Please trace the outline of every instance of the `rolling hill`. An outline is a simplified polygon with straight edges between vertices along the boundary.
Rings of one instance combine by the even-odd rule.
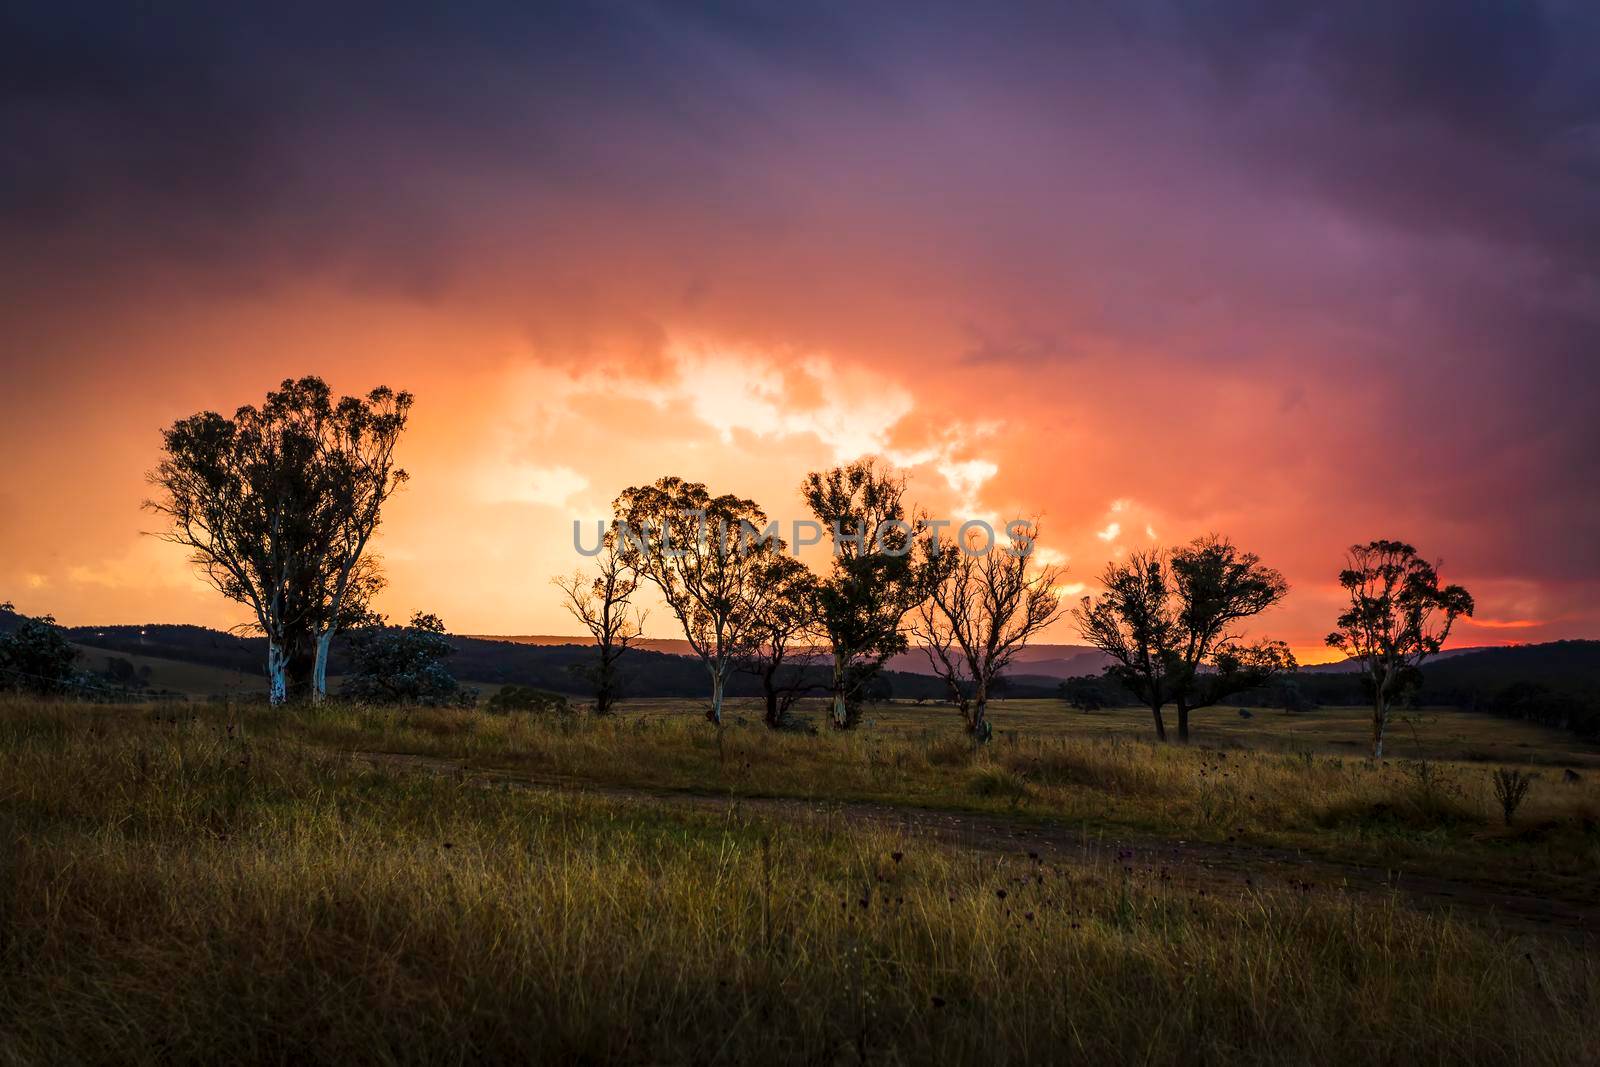
[[[1086,645],[1058,644],[1040,644],[1025,648],[1016,656],[1014,675],[1058,680],[1079,675],[1100,673],[1110,661],[1104,654]],[[514,635],[508,636],[472,635],[471,639],[544,647],[586,643],[586,639],[572,636],[538,635]],[[919,648],[891,657],[886,666],[892,671],[933,677],[934,673],[924,653]],[[688,642],[682,639],[644,639],[637,647],[682,656],[693,655]]]
[[[1600,641],[1564,641],[1535,645],[1450,650],[1426,665],[1419,701],[1563,723],[1583,732],[1600,726]],[[152,688],[172,690],[197,698],[264,691],[265,641],[195,625],[153,624],[63,628],[64,635],[79,649],[82,670],[104,672],[111,657],[127,660]],[[576,694],[586,689],[573,670],[592,658],[591,643],[578,638],[550,635],[452,636],[454,673],[467,684],[482,687],[518,684]],[[624,661],[627,689],[635,696],[700,698],[706,690],[706,672],[682,640],[658,639],[643,641]],[[1107,658],[1087,646],[1046,644],[1023,649],[1008,679],[1008,696],[1024,697],[1054,696],[1060,678],[1100,674]],[[1305,668],[1286,682],[1314,704],[1345,705],[1365,703],[1366,696],[1351,664],[1322,664]],[[896,698],[940,700],[945,692],[919,649],[892,658],[884,675]],[[754,696],[758,691],[753,678],[737,674],[729,683],[729,696]],[[336,676],[344,670],[343,649],[336,643],[330,674]],[[0,633],[15,627],[19,616],[0,612]],[[1280,693],[1241,694],[1240,702],[1275,699]],[[817,666],[816,683],[825,681],[824,668]]]

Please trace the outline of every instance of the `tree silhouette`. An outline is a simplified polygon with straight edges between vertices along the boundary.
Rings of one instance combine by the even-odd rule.
[[[1461,585],[1440,586],[1436,566],[1420,558],[1413,546],[1399,541],[1379,540],[1351,547],[1338,580],[1349,596],[1350,606],[1338,619],[1336,629],[1325,642],[1358,663],[1370,688],[1373,701],[1373,757],[1382,758],[1387,721],[1394,700],[1420,680],[1420,663],[1441,650],[1457,618],[1474,614],[1474,600]]]
[[[598,660],[581,671],[594,688],[596,714],[608,714],[621,694],[621,680],[617,665],[619,660],[641,635],[647,614],[630,602],[639,587],[639,575],[624,559],[618,544],[617,532],[614,528],[605,534],[595,574],[587,576],[581,571],[552,581],[565,593],[564,608],[585,626],[596,642]]]
[[[1264,639],[1245,645],[1235,625],[1280,602],[1288,589],[1280,573],[1261,564],[1257,555],[1240,551],[1225,538],[1208,534],[1169,554],[1158,548],[1130,553],[1126,562],[1109,564],[1100,578],[1106,590],[1098,600],[1085,597],[1073,614],[1086,641],[1115,660],[1107,672],[1151,709],[1158,740],[1167,740],[1163,707],[1175,701],[1179,715],[1179,740],[1189,740],[1189,712],[1262,684],[1281,671],[1293,669],[1294,660],[1284,642]]]
[[[764,722],[770,728],[779,729],[789,724],[789,713],[800,697],[818,687],[807,678],[820,653],[814,631],[819,613],[817,579],[803,563],[791,556],[774,553],[762,563],[764,573],[757,579],[770,587],[771,593],[758,615],[754,630],[754,642],[738,669],[754,676],[761,682],[764,704]]]
[[[161,494],[145,506],[169,520],[162,538],[187,547],[202,576],[228,598],[249,607],[268,643],[269,695],[274,706],[287,700],[292,672],[297,695],[325,696],[326,661],[332,636],[365,613],[368,598],[382,583],[375,564],[365,553],[385,501],[407,476],[393,465],[393,447],[405,425],[412,397],[380,386],[364,398],[344,397],[336,403],[320,378],[285,380],[259,407],[241,406],[231,418],[207,411],[176,422],[163,433],[164,457],[148,480]]]
[[[889,657],[908,648],[904,623],[907,614],[925,598],[927,578],[912,549],[925,528],[922,520],[907,513],[904,478],[867,459],[838,468],[809,474],[801,487],[802,497],[818,520],[830,531],[834,553],[830,574],[818,584],[819,619],[832,651],[832,723],[839,728],[849,727],[859,719],[861,687]]]
[[[1265,684],[1275,675],[1295,668],[1294,656],[1282,641],[1262,640],[1246,645],[1233,626],[1278,604],[1288,594],[1288,585],[1279,572],[1262,564],[1258,555],[1238,550],[1230,541],[1213,534],[1198,539],[1172,553],[1170,568],[1178,604],[1178,671],[1174,674],[1172,694],[1178,716],[1179,740],[1189,741],[1189,711],[1213,705],[1237,693]]]
[[[1179,623],[1172,596],[1173,580],[1165,557],[1159,550],[1131,551],[1125,563],[1108,563],[1100,579],[1106,591],[1097,599],[1084,597],[1072,614],[1085,640],[1115,661],[1106,671],[1151,710],[1158,740],[1166,741],[1166,728],[1162,709],[1172,696],[1180,667],[1173,653],[1179,638]]]
[[[1064,608],[1056,591],[1061,568],[1030,566],[1038,535],[1037,524],[1016,522],[1008,525],[1009,546],[989,544],[979,552],[980,534],[973,532],[967,545],[940,545],[935,539],[929,546],[930,595],[918,609],[912,632],[922,642],[935,673],[945,681],[951,700],[960,710],[967,732],[980,744],[992,734],[986,706],[1002,685],[1002,673],[1031,638],[1060,617]]]
[[[728,675],[757,643],[760,618],[774,590],[764,581],[766,560],[781,550],[781,542],[761,537],[767,530],[767,517],[752,501],[729,495],[712,497],[704,485],[669,475],[648,486],[630,487],[612,504],[617,521],[626,525],[618,531],[624,562],[655,583],[682,626],[686,638],[711,675],[712,695],[707,717],[721,727],[724,690]]]

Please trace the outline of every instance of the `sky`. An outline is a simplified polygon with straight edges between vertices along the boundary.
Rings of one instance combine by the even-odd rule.
[[[803,474],[872,452],[904,469],[917,502],[946,517],[1037,515],[1072,596],[1095,591],[1102,567],[1130,550],[1222,532],[1286,574],[1292,594],[1256,625],[1314,660],[1340,606],[1336,577],[1347,545],[1380,537],[1409,540],[1478,598],[1454,645],[1600,636],[1600,9],[1586,3],[1132,3],[1114,5],[851,4],[315,5],[5,5],[0,33],[0,599],[71,624],[172,621],[229,626],[247,617],[196,578],[141,505],[165,425],[202,409],[231,412],[290,376],[319,374],[341,393],[390,384],[418,398],[399,455],[412,480],[390,504],[377,548],[391,581],[378,606],[396,616],[432,610],[460,633],[574,633],[550,578],[578,567],[571,524],[604,516],[618,490],[672,473],[754,499],[784,523],[800,517]],[[658,610],[651,635],[676,636]]]

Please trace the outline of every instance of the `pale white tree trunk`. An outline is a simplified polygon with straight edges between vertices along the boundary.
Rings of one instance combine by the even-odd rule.
[[[848,715],[846,697],[846,683],[847,665],[842,657],[836,653],[834,657],[833,680],[833,690],[834,696],[833,717],[835,725],[842,728],[848,725]]]
[[[1374,688],[1373,759],[1382,759],[1389,706],[1388,690],[1393,676],[1393,668],[1386,668],[1380,678],[1375,672],[1373,678]]]
[[[327,668],[333,631],[329,629],[318,636],[314,663],[312,700],[313,704],[323,703],[327,696]]]
[[[269,639],[268,671],[269,675],[269,700],[272,707],[282,706],[287,700],[287,657],[281,645],[275,640]]]
[[[724,679],[721,671],[713,669],[711,673],[713,686],[712,699],[711,720],[718,726],[722,726],[722,714],[724,690]]]

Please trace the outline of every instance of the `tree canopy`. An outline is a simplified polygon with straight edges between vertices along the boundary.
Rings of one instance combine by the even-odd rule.
[[[225,596],[251,609],[255,627],[268,638],[270,691],[274,704],[287,699],[292,682],[297,695],[320,695],[325,689],[327,650],[333,634],[360,617],[382,579],[366,550],[386,500],[408,477],[394,463],[394,448],[413,402],[410,394],[379,386],[364,397],[335,398],[321,378],[287,379],[258,406],[243,406],[230,418],[208,410],[177,422],[163,432],[163,458],[148,478],[159,494],[145,505],[168,520],[161,537],[188,548],[199,573]]]
[[[1441,585],[1436,566],[1421,558],[1413,546],[1393,539],[1352,546],[1338,580],[1348,597],[1348,607],[1337,619],[1337,629],[1328,635],[1325,643],[1358,662],[1370,685],[1374,707],[1373,732],[1374,757],[1382,757],[1388,715],[1396,697],[1420,681],[1420,663],[1441,651],[1457,618],[1474,614],[1474,598],[1460,585]]]

